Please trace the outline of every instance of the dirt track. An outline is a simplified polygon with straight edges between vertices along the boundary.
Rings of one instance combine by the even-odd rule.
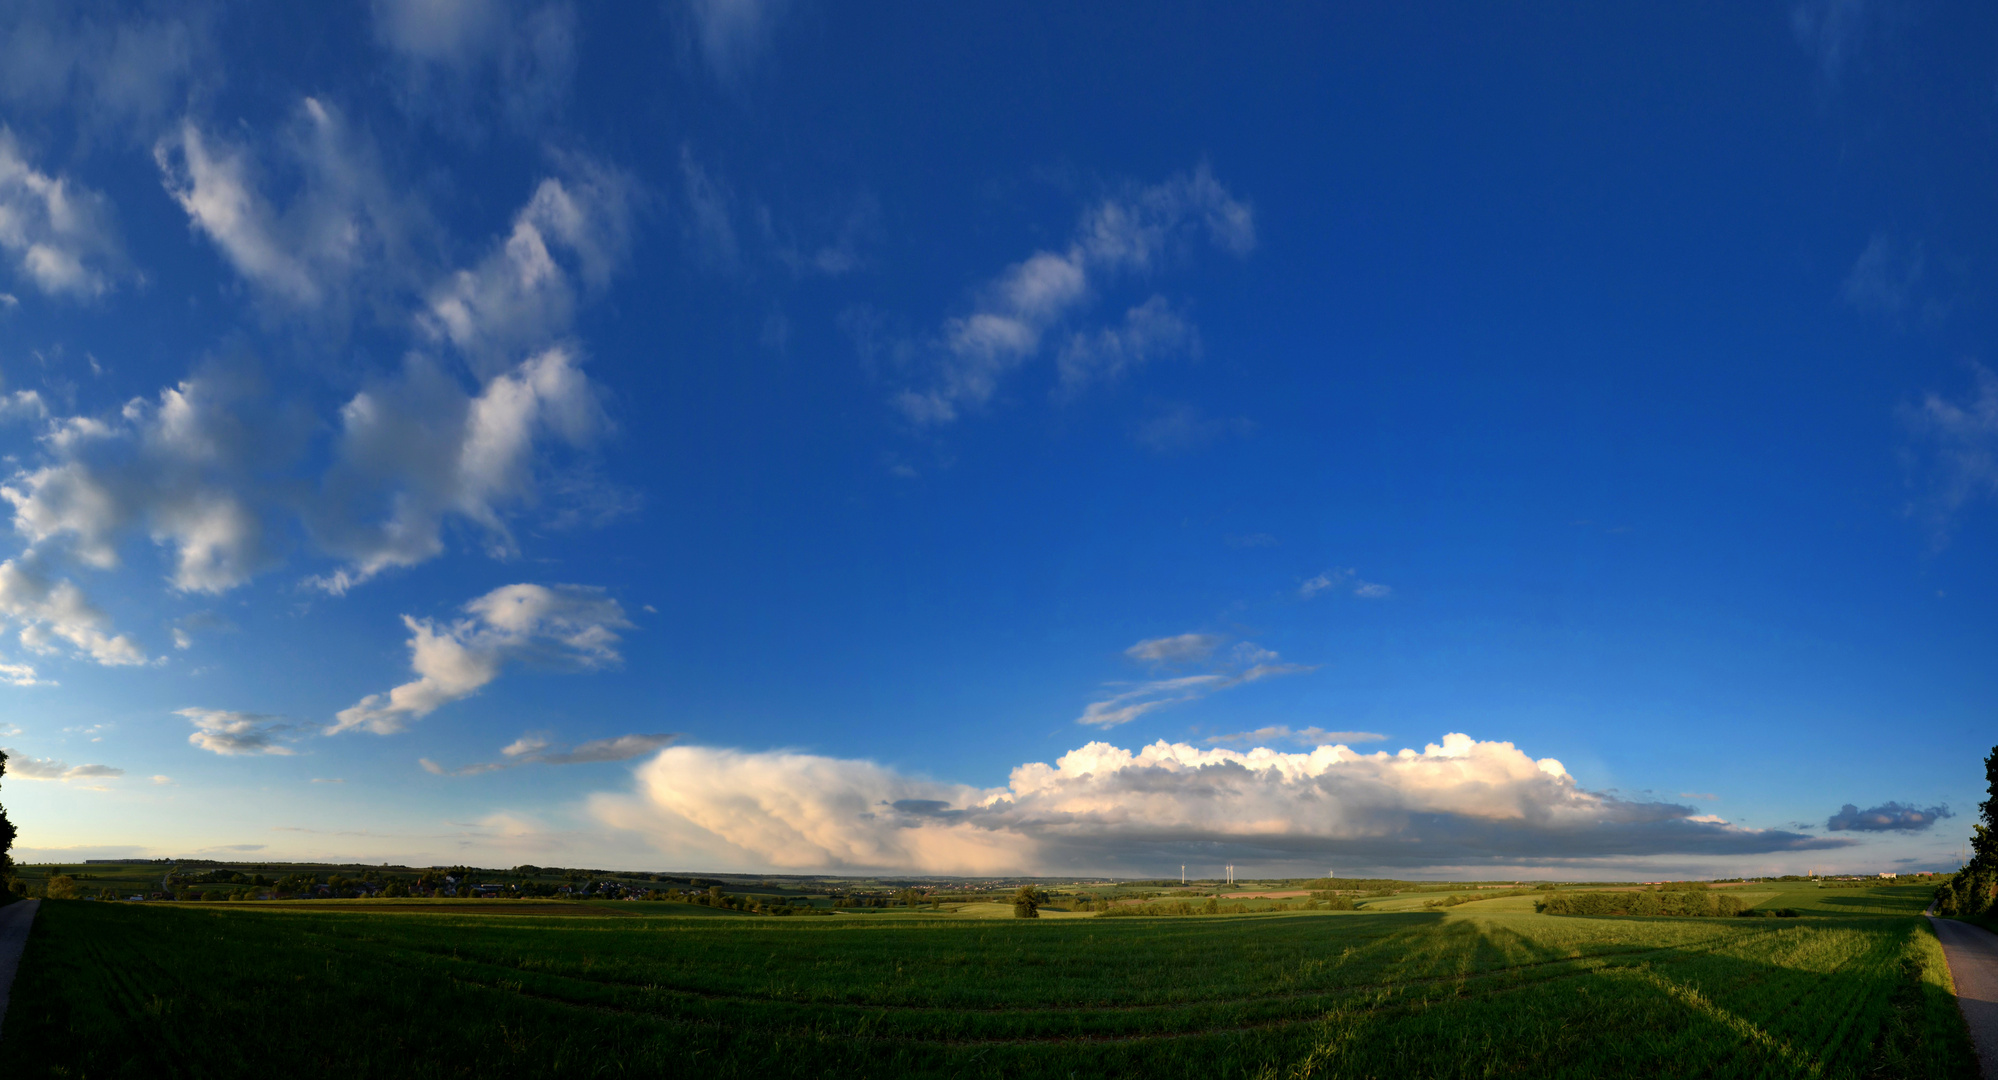
[[[1959,1005],[1977,1049],[1984,1080],[1998,1080],[1998,935],[1966,922],[1931,917],[1931,921],[1945,950]]]

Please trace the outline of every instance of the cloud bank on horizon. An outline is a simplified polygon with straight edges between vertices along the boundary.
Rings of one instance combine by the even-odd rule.
[[[595,796],[591,807],[602,822],[639,834],[664,854],[683,862],[789,871],[889,871],[958,874],[1142,872],[1179,861],[1255,861],[1258,866],[1316,869],[1331,860],[1373,867],[1581,862],[1666,855],[1716,857],[1839,849],[1855,842],[1782,830],[1741,828],[1681,804],[1629,800],[1580,788],[1557,759],[1532,759],[1509,742],[1481,741],[1454,732],[1418,751],[1358,753],[1343,745],[1323,745],[1304,753],[1208,749],[1160,740],[1135,752],[1093,741],[1054,761],[1019,765],[1003,788],[981,789],[911,776],[873,762],[780,751],[757,752],[690,746],[669,747],[638,769],[634,794]]]

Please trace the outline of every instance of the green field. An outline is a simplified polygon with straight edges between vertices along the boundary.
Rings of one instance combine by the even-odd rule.
[[[1764,891],[1757,900],[1806,912],[1798,919],[1568,919],[1532,913],[1530,896],[1493,899],[1437,911],[1020,920],[900,913],[811,919],[631,914],[675,905],[542,905],[578,916],[452,912],[410,903],[139,905],[46,901],[15,986],[0,1056],[18,1076],[963,1076],[1483,1077],[1487,1076],[1970,1077],[1975,1069],[1938,948],[1919,911],[1930,889]]]

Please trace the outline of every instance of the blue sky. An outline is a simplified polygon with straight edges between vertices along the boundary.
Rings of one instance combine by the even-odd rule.
[[[1197,873],[1717,874],[1951,866],[1997,737],[1998,412],[1992,277],[1998,259],[1998,17],[1977,5],[1838,0],[1651,11],[1193,6],[1129,13],[741,0],[597,6],[522,0],[383,0],[314,6],[3,3],[0,12],[0,674],[7,803],[25,859],[117,854],[811,871]]]

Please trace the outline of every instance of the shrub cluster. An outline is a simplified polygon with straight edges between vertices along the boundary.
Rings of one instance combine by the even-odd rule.
[[[1703,889],[1665,892],[1630,891],[1570,892],[1553,895],[1538,903],[1535,908],[1542,913],[1562,915],[1675,916],[1711,917],[1740,915],[1748,906],[1737,896]]]

